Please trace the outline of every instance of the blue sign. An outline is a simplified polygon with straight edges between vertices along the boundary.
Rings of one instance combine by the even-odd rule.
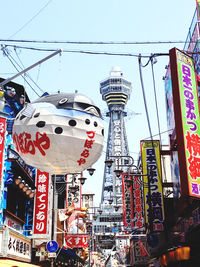
[[[55,241],[49,241],[47,244],[47,250],[51,253],[53,253],[57,251],[58,249],[58,243]]]

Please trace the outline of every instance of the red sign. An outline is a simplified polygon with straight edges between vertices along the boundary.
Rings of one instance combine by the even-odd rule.
[[[133,179],[133,187],[134,205],[134,215],[135,227],[142,229],[144,225],[144,219],[143,214],[144,216],[143,205],[142,181],[140,181],[140,177],[135,176]]]
[[[73,248],[87,248],[89,244],[89,235],[85,234],[68,234],[65,236],[66,246],[66,247]]]
[[[35,204],[34,217],[34,221],[33,234],[47,234],[47,221],[48,203],[48,197],[49,177],[49,173],[43,172],[42,172],[39,170],[37,170],[36,181],[36,187]]]
[[[122,185],[123,203],[123,219],[124,227],[130,229],[134,227],[134,221],[133,204],[133,188],[131,184],[130,188],[125,181],[125,179],[128,179],[128,175],[127,173],[123,173],[122,176]]]
[[[4,145],[5,135],[6,119],[2,118],[0,118],[0,183],[1,185],[1,181],[2,167],[3,159]]]

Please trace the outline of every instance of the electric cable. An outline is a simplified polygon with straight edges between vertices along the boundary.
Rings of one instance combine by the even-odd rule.
[[[53,44],[69,44],[88,45],[146,45],[159,44],[157,45],[164,44],[172,44],[193,43],[188,41],[188,42],[180,40],[178,42],[177,40],[173,41],[135,41],[130,42],[122,41],[105,41],[107,42],[99,41],[95,41],[97,42],[91,41],[58,41],[52,40],[54,41],[38,40],[24,40],[10,39],[12,36],[8,39],[0,39],[0,42],[9,42],[22,43],[26,43]],[[197,42],[193,42],[195,43]]]
[[[30,19],[18,30],[7,39],[9,39],[16,35],[18,33],[26,27],[29,23],[33,21],[33,19],[34,19],[47,7],[50,3],[51,2],[54,0],[49,0],[35,15]]]
[[[27,71],[24,75],[28,77],[34,84],[41,92],[43,95],[44,92],[32,78],[28,72]],[[20,58],[19,57],[18,53],[17,52],[15,47],[14,50],[18,59],[22,66],[22,68],[19,64],[18,66],[22,69],[21,70],[24,68],[25,70],[25,67],[22,62]],[[17,64],[17,63],[15,60],[16,64]],[[13,59],[14,61],[14,58]]]
[[[18,72],[20,72],[11,59],[10,59],[8,51],[7,52],[5,48],[3,52],[5,56],[7,56],[8,59],[17,71]],[[38,97],[40,96],[33,88],[23,75],[21,75],[22,77],[27,83],[34,92]]]

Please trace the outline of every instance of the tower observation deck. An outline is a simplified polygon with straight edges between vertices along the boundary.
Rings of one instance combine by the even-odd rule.
[[[106,160],[112,156],[122,156],[119,163],[119,158],[111,158],[114,162],[111,168],[105,166],[104,172],[102,194],[101,199],[101,203],[107,205],[112,198],[114,204],[122,206],[122,184],[121,177],[116,177],[114,172],[113,172],[117,165],[117,164],[124,165],[128,164],[127,160],[124,156],[129,156],[129,151],[126,133],[125,126],[124,117],[128,115],[124,110],[127,102],[130,96],[132,89],[131,82],[126,79],[121,71],[119,67],[113,67],[108,78],[100,82],[100,92],[102,95],[102,99],[107,102],[108,107],[108,111],[106,116],[110,118],[109,123],[109,127],[107,143],[106,156]],[[126,170],[126,167],[123,167],[123,170]]]

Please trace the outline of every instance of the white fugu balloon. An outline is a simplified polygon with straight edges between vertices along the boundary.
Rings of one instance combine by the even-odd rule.
[[[63,174],[80,172],[90,167],[97,161],[101,154],[103,148],[104,132],[100,110],[94,104],[88,97],[77,93],[73,94],[68,94],[61,93],[57,94],[44,96],[30,104],[27,104],[23,110],[21,110],[15,119],[13,127],[13,140],[15,148],[18,153],[27,164],[52,174]]]

